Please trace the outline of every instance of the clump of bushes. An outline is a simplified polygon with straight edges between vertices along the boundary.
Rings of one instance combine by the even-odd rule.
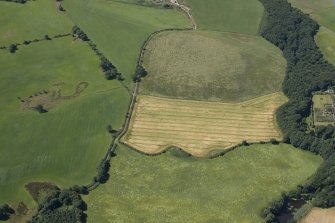
[[[105,77],[108,80],[113,80],[115,79],[122,80],[121,72],[120,74],[117,69],[106,57],[102,56],[101,55],[101,60],[100,67],[101,67]]]
[[[136,82],[140,82],[142,78],[146,76],[148,74],[144,67],[141,65],[137,65],[135,72],[133,76],[133,81]]]
[[[15,53],[18,49],[16,44],[11,44],[8,49],[10,53]]]
[[[77,26],[73,26],[72,31],[73,35],[84,41],[89,41],[89,39],[87,35]]]
[[[48,111],[42,106],[44,105],[39,104],[34,107],[32,108],[35,110],[39,113],[41,114],[42,113],[47,113]]]
[[[99,165],[97,171],[97,176],[95,176],[94,181],[100,183],[106,183],[109,178],[110,161],[108,160],[102,160]]]
[[[15,213],[14,209],[13,209],[7,204],[3,204],[5,205],[0,205],[0,221],[4,221],[9,219],[10,217],[10,215]]]
[[[51,40],[51,39],[47,34],[44,36],[45,40]]]
[[[86,215],[85,211],[87,210],[87,206],[79,194],[75,189],[82,190],[83,187],[75,186],[75,188],[65,189],[62,190],[58,188],[48,193],[42,201],[38,205],[37,213],[32,217],[29,223],[42,223],[49,222],[80,223],[86,222]]]

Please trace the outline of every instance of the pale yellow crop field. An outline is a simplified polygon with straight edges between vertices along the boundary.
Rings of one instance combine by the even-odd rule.
[[[311,212],[300,222],[303,223],[334,223],[335,215],[335,208],[325,209],[317,208],[313,208]]]
[[[282,93],[275,93],[239,103],[225,103],[170,99],[147,96],[139,96],[137,100],[130,125],[128,131],[123,139],[124,143],[140,151],[150,154],[155,154],[161,152],[167,148],[173,146],[181,148],[195,156],[201,157],[210,155],[238,144],[245,140],[249,142],[269,141],[271,138],[280,139],[281,134],[276,127],[274,114],[276,109],[288,100]]]

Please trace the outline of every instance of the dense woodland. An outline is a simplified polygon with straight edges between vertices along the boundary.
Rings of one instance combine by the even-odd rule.
[[[335,68],[323,58],[322,54],[315,42],[314,37],[317,33],[319,29],[319,25],[306,14],[297,9],[293,8],[287,1],[279,0],[261,0],[267,12],[266,24],[264,26],[262,32],[262,36],[282,50],[287,62],[287,73],[283,85],[283,91],[289,97],[289,102],[278,109],[277,114],[278,123],[284,135],[284,141],[302,149],[310,151],[323,157],[325,161],[313,178],[304,186],[299,189],[299,193],[308,194],[312,202],[315,206],[327,208],[335,205],[335,141],[334,134],[335,130],[333,126],[320,127],[315,130],[310,131],[307,126],[306,119],[311,113],[312,94],[314,91],[325,90],[335,84]],[[276,212],[283,206],[285,202],[274,202],[263,216],[270,222],[275,222],[276,220],[272,212]]]

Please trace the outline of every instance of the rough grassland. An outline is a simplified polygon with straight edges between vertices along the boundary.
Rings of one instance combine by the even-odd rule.
[[[198,25],[199,29],[216,31],[239,32],[237,33],[258,34],[259,27],[263,14],[264,9],[261,3],[257,0],[190,0],[184,0],[188,6],[192,9],[192,13]]]
[[[15,43],[22,42],[25,40],[32,40],[36,38],[43,38],[47,34],[51,36],[58,34],[63,34],[71,32],[72,25],[65,15],[59,12],[55,1],[51,0],[38,0],[36,1],[28,1],[27,4],[17,4],[8,2],[0,1],[0,19],[1,23],[0,30],[0,46],[4,45],[6,46]]]
[[[132,4],[126,4],[108,1],[92,0],[67,0],[62,3],[71,19],[85,31],[92,40],[96,43],[98,47],[117,67],[125,75],[127,83],[131,84],[131,76],[134,72],[140,48],[147,37],[153,32],[161,29],[172,28],[183,28],[191,27],[190,22],[185,14],[178,10],[167,10],[140,6]]]
[[[0,203],[23,201],[27,204],[31,204],[32,200],[24,190],[24,184],[31,181],[50,181],[62,186],[67,186],[75,184],[82,184],[90,182],[96,171],[96,166],[103,156],[111,140],[105,129],[108,123],[118,128],[122,125],[129,101],[129,96],[126,90],[116,81],[109,81],[105,80],[99,69],[99,60],[86,44],[80,41],[73,42],[71,37],[67,37],[20,47],[18,51],[14,54],[4,51],[0,51],[0,152]],[[32,111],[22,110],[18,96],[22,97],[31,95],[42,90],[47,89],[53,84],[61,81],[65,82],[64,94],[72,93],[78,83],[84,81],[89,83],[88,88],[78,97],[72,100],[68,100],[60,103],[47,113],[42,114]]]
[[[281,91],[281,85],[285,74],[286,62],[280,50],[260,37],[231,33],[203,32],[182,31],[184,32],[167,32],[161,33],[153,38],[147,47],[144,59],[144,65],[148,71],[149,75],[142,80],[140,87],[140,93],[155,96],[197,100],[233,102],[243,101],[266,94]]]
[[[313,208],[311,212],[300,222],[303,223],[333,223],[335,218],[335,208],[325,209],[317,208]]]
[[[322,26],[315,38],[318,45],[322,51],[325,58],[331,63],[335,65],[335,33],[328,29]]]
[[[171,152],[155,157],[146,157],[123,147],[116,151],[117,155],[111,162],[110,181],[93,191],[86,199],[88,206],[88,222],[124,222],[131,223],[144,222],[149,223],[164,222],[188,222],[201,223],[208,222],[251,223],[265,222],[259,215],[260,211],[273,199],[279,197],[282,191],[289,191],[299,184],[305,182],[307,178],[313,174],[321,163],[322,159],[307,152],[295,149],[288,145],[282,144],[278,146],[268,145],[256,145],[238,148],[222,157],[210,160],[206,159],[183,158]]]
[[[319,24],[328,28],[335,32],[335,2],[332,0],[289,0],[289,1],[293,6],[298,8],[305,12],[306,13],[310,14],[312,18],[316,20]]]
[[[274,114],[275,110],[287,100],[282,93],[276,93],[258,98],[238,104],[233,104],[167,99],[144,96],[139,97],[134,111],[131,124],[127,134],[124,140],[127,144],[139,150],[149,154],[153,154],[158,153],[170,146],[176,146],[196,156],[204,156],[212,154],[216,152],[220,149],[228,148],[240,143],[245,139],[249,142],[268,141],[272,138],[280,139],[281,137],[275,125]]]

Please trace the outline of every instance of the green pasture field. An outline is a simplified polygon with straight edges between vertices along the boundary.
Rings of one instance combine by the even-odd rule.
[[[116,149],[117,156],[111,160],[110,180],[105,184],[100,186],[85,198],[88,205],[88,222],[125,222],[129,223],[136,222],[188,222],[201,223],[206,222],[255,223],[263,221],[259,214],[262,208],[266,207],[271,200],[279,197],[282,192],[291,190],[297,185],[302,183],[313,174],[322,162],[321,158],[304,151],[296,149],[289,145],[279,144],[281,145],[255,145],[247,147],[241,147],[221,157],[213,159],[200,159],[185,157],[181,152],[171,151],[159,156],[151,157],[142,155],[123,147]]]
[[[23,201],[31,207],[34,203],[24,189],[24,184],[33,181],[50,181],[61,186],[68,186],[76,184],[85,184],[90,182],[96,171],[96,167],[104,155],[112,138],[106,133],[106,125],[111,124],[116,128],[120,128],[123,123],[129,102],[129,94],[118,81],[107,81],[100,70],[98,57],[94,53],[83,41],[73,41],[71,36],[48,41],[44,41],[26,46],[20,46],[18,51],[14,54],[10,54],[7,50],[0,50],[0,141],[0,203],[12,203]],[[31,110],[23,110],[20,102],[17,97],[25,98],[44,89],[49,89],[54,83],[64,82],[65,86],[61,90],[64,95],[72,94],[79,82],[88,82],[88,87],[77,97],[70,100],[61,101],[57,104],[47,113],[41,114]]]
[[[311,17],[315,20],[321,25],[326,27],[331,30],[335,32],[335,2],[332,0],[289,0],[289,1],[293,6],[298,8],[302,10],[304,12],[310,14]]]
[[[331,63],[334,65],[335,65],[335,32],[333,32],[330,30],[324,27],[321,27],[318,33],[315,38],[315,39],[325,58],[326,59]]]
[[[14,43],[21,43],[25,40],[30,40],[43,38],[45,34],[52,36],[59,34],[63,34],[70,33],[73,25],[66,17],[63,13],[59,12],[55,1],[49,0],[38,0],[36,1],[29,1],[25,4],[20,4],[8,2],[0,1],[0,16],[1,20],[0,33],[0,46],[7,46]]]
[[[321,10],[318,11],[314,13],[311,14],[312,18],[316,20],[321,25],[326,27],[334,32],[335,32],[335,5],[334,7],[328,8]]]
[[[134,72],[140,48],[149,34],[155,31],[168,28],[190,28],[191,24],[186,15],[178,9],[162,9],[149,7],[145,7],[133,4],[127,4],[109,1],[89,0],[65,0],[62,4],[67,11],[66,12],[72,20],[75,23],[84,30],[102,52],[113,62],[126,78],[127,83],[131,82],[131,76]]]
[[[147,47],[144,57],[144,65],[148,72],[148,74],[141,83],[140,88],[140,93],[148,95],[174,98],[212,101],[239,102],[263,95],[281,91],[281,85],[285,75],[286,63],[280,50],[260,37],[242,34],[200,31],[180,31],[178,32],[166,32],[156,35],[151,41]]]
[[[333,7],[334,7],[334,5],[333,0],[294,0],[288,0],[292,5],[292,6],[296,7],[300,9],[306,13],[313,13],[313,12],[328,8]]]
[[[236,32],[240,33],[253,34],[257,34],[259,30],[259,26],[261,22],[263,15],[264,9],[261,3],[257,0],[205,0],[181,0],[192,9],[192,13],[198,25],[198,29],[217,31]]]

